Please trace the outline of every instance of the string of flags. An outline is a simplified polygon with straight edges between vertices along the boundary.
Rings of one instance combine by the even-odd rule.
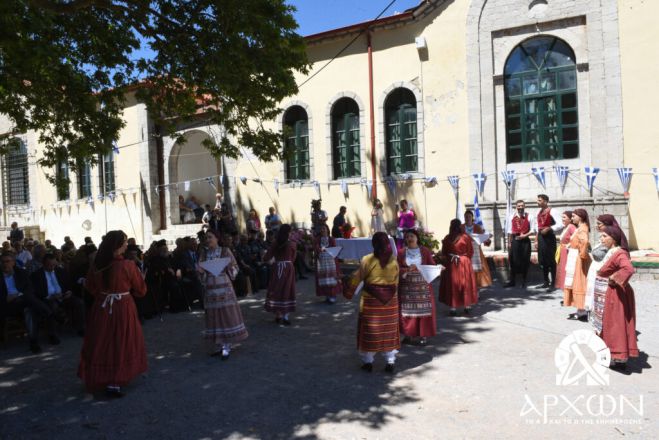
[[[316,192],[317,197],[321,198],[321,189],[322,185],[332,186],[337,184],[346,198],[349,193],[349,185],[358,184],[368,190],[369,198],[372,193],[373,181],[369,179],[342,179],[326,182],[315,180],[308,181],[299,179],[283,181],[276,177],[271,180],[257,177],[216,175],[156,186],[155,192],[173,189],[180,192],[181,186],[184,191],[190,191],[192,182],[207,182],[214,190],[218,191],[217,178],[221,187],[228,183],[228,179],[233,178],[234,183],[239,181],[246,186],[250,181],[261,184],[272,183],[276,193],[279,194],[282,182],[291,188],[313,187]],[[388,176],[383,179],[383,183],[392,195],[396,196],[398,183],[419,181],[429,186],[435,186],[444,181],[449,182],[457,201],[458,197],[459,184],[461,177],[457,175],[447,176],[444,180],[434,176],[415,177],[411,172],[395,176]],[[584,174],[587,191],[592,192],[595,187],[595,182],[602,169],[598,167],[587,166],[581,169],[571,169],[566,166],[553,166],[556,178],[560,188],[564,191],[571,173]],[[547,189],[547,169],[543,167],[532,167],[530,173],[518,173],[514,170],[507,170],[501,171],[501,178],[507,189],[512,190],[515,181],[524,176],[531,175],[535,177],[538,183],[543,189]],[[628,196],[632,178],[634,174],[632,168],[626,167],[613,168],[618,175],[623,195]],[[475,188],[477,197],[482,197],[489,177],[494,175],[481,172],[471,174]],[[652,169],[656,188],[659,193],[659,167]]]

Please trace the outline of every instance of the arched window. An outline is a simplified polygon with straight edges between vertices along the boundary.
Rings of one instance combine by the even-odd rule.
[[[416,98],[410,90],[403,88],[397,88],[388,95],[385,102],[387,165],[388,174],[394,174],[418,171],[417,126],[417,117]]]
[[[507,163],[577,158],[579,154],[578,123],[577,76],[575,54],[565,42],[556,38],[543,36],[527,40],[516,47],[510,55],[506,63],[504,72],[505,84],[505,98]]]
[[[359,108],[357,104],[353,99],[347,98],[342,98],[334,103],[331,113],[332,125],[332,153],[334,169],[334,179],[353,177],[361,176],[360,149],[360,133]]]
[[[6,196],[6,200],[9,205],[21,205],[29,203],[29,185],[28,162],[28,157],[26,145],[20,139],[13,139],[9,141],[7,152],[4,157],[4,171]]]
[[[306,112],[301,106],[292,106],[286,111],[283,119],[285,128],[287,153],[286,166],[286,180],[306,180],[310,179],[309,152],[308,117]]]

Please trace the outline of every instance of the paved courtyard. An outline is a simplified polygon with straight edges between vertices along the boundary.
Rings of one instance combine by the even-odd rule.
[[[133,382],[125,398],[111,401],[86,395],[75,373],[82,340],[65,334],[59,347],[46,346],[40,355],[30,355],[25,341],[13,341],[0,352],[0,439],[113,439],[126,438],[203,439],[207,438],[400,439],[425,438],[553,438],[567,434],[574,438],[659,438],[659,386],[659,281],[635,281],[641,357],[633,364],[631,375],[610,372],[610,385],[586,386],[583,379],[575,386],[556,386],[555,351],[562,339],[576,329],[589,329],[589,324],[565,320],[568,310],[560,307],[561,293],[494,288],[481,292],[481,300],[472,317],[451,318],[443,306],[438,309],[438,335],[426,347],[402,346],[395,376],[385,375],[380,357],[372,374],[363,372],[355,350],[356,302],[341,300],[334,306],[325,305],[313,295],[313,280],[298,282],[299,308],[291,328],[278,327],[262,308],[263,294],[240,300],[251,337],[237,348],[227,362],[207,356],[202,340],[203,312],[183,313],[147,321],[144,327],[149,359],[149,372]]]

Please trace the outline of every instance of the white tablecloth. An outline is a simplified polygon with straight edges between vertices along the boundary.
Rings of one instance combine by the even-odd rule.
[[[340,239],[336,238],[336,246],[341,246],[342,249],[337,258],[344,259],[361,260],[362,257],[373,252],[373,248],[371,242],[372,238],[362,238]],[[393,255],[397,256],[396,246],[393,238],[389,236],[390,243],[393,251]]]

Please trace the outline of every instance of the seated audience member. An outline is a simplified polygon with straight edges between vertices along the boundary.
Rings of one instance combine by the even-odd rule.
[[[69,313],[71,317],[71,322],[75,331],[80,336],[84,336],[84,305],[82,300],[73,294],[70,283],[70,278],[67,272],[63,268],[57,267],[57,263],[53,254],[46,254],[43,259],[43,267],[35,272],[31,276],[31,281],[35,292],[35,296],[47,304],[54,315],[60,322],[64,322],[64,318],[60,319],[60,317]]]
[[[66,251],[72,249],[76,249],[75,245],[69,236],[65,236],[64,239],[64,244],[59,248],[63,251]],[[85,242],[87,239],[91,240],[91,238],[89,237],[85,237]]]
[[[23,242],[19,241],[13,242],[13,246],[15,254],[16,262],[17,267],[21,268],[25,268],[26,264],[32,259],[31,253],[25,249],[24,250]]]
[[[186,205],[185,199],[183,195],[178,195],[178,202],[180,221],[183,224],[189,223],[193,223],[195,217],[194,212],[191,208]]]
[[[97,250],[95,244],[81,246],[78,250],[77,250],[70,263],[68,271],[71,280],[72,290],[75,296],[82,299],[87,309],[89,309],[93,304],[95,299],[84,287],[84,281],[90,266],[96,254]]]
[[[55,249],[56,249],[55,246],[52,245],[52,241],[50,240],[45,240],[44,244],[47,253],[54,253]]]
[[[172,254],[172,264],[181,288],[183,294],[186,295],[189,302],[198,301],[202,302],[203,296],[203,288],[197,272],[197,267],[198,259],[196,251],[196,241],[190,237],[184,237],[179,243],[177,239],[177,247]]]
[[[239,244],[240,238],[239,232],[234,232],[234,234],[224,234],[222,237],[222,246],[229,248],[234,256],[240,270],[233,281],[235,294],[239,297],[243,297],[251,293],[251,284],[249,276],[244,270],[249,267],[247,265],[240,256],[237,248]]]
[[[25,268],[29,274],[31,274],[42,268],[43,259],[47,252],[46,246],[42,245],[36,245],[33,250],[33,257],[27,264]]]
[[[35,296],[32,284],[26,271],[17,267],[14,254],[10,252],[3,252],[0,257],[0,261],[3,279],[0,283],[0,328],[4,328],[6,318],[11,317],[24,318],[28,334],[30,350],[34,353],[39,353],[41,348],[38,342],[38,330],[39,320],[46,319],[47,328],[49,335],[49,343],[56,346],[60,342],[54,332],[54,317],[51,310]]]
[[[204,214],[204,209],[198,200],[194,195],[190,195],[188,199],[185,203],[187,207],[191,209],[194,214],[196,222],[201,222]]]

